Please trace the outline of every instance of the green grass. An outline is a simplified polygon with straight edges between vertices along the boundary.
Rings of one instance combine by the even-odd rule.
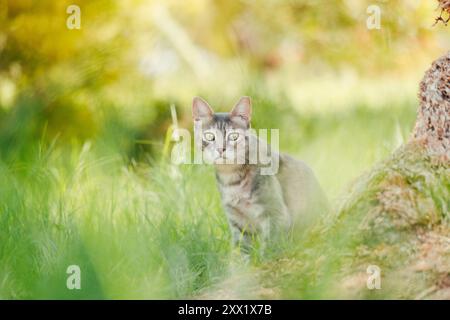
[[[158,156],[156,160],[129,161],[122,150],[104,149],[106,139],[100,138],[84,145],[40,142],[27,145],[26,153],[3,153],[0,165],[0,298],[7,299],[27,298],[34,299],[48,298],[67,299],[93,298],[108,299],[122,298],[127,299],[210,297],[225,290],[237,292],[244,287],[250,291],[240,290],[240,296],[256,297],[250,288],[271,287],[266,297],[309,298],[326,298],[334,284],[331,275],[340,266],[332,261],[341,254],[332,235],[325,232],[332,219],[306,235],[302,243],[292,245],[274,256],[255,258],[245,266],[232,251],[229,232],[221,206],[212,168],[205,166],[174,166]],[[271,101],[256,98],[254,103],[261,106],[255,117],[255,127],[280,127],[281,149],[305,160],[316,172],[336,211],[346,194],[345,189],[355,178],[392,152],[412,128],[415,116],[416,104],[408,102],[371,108],[369,103],[350,106],[346,109],[327,113],[305,114],[289,108],[275,117],[268,112],[276,108]],[[67,266],[80,265],[82,290],[66,289]],[[290,261],[285,268],[274,271],[279,262]]]

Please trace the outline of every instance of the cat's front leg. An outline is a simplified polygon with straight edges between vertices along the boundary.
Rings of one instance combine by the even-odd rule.
[[[232,244],[234,248],[238,248],[242,254],[249,254],[252,249],[258,249],[262,253],[265,249],[267,244],[270,240],[271,228],[271,223],[269,218],[261,218],[258,224],[258,227],[248,228],[244,226],[230,224],[230,226],[232,237]]]
[[[231,221],[230,225],[232,237],[232,243],[233,247],[238,248],[243,252],[248,254],[252,247],[252,243],[255,237],[255,235],[251,232],[240,226],[232,222]]]
[[[239,206],[234,206],[230,205],[226,206],[228,219],[232,235],[233,246],[238,247],[244,252],[249,252],[254,247],[263,247],[265,242],[270,238],[271,226],[270,217],[264,213],[264,209],[262,206],[255,204],[250,204],[246,203]]]

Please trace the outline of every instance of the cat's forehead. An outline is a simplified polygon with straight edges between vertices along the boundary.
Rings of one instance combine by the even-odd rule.
[[[226,112],[220,113],[218,112],[213,114],[213,116],[210,121],[203,123],[203,128],[212,128],[220,130],[235,129],[247,129],[248,127],[246,122],[244,121],[239,120],[241,119],[235,117],[231,117],[231,114]]]
[[[220,113],[215,113],[214,112],[212,121],[214,122],[231,123],[231,120],[230,113],[224,112]]]

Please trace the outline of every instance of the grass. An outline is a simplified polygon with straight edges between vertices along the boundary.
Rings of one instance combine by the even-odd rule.
[[[355,224],[350,220],[344,222],[340,233],[328,232],[335,222],[331,217],[306,234],[301,243],[293,244],[276,254],[263,257],[256,255],[249,264],[244,264],[231,248],[229,231],[221,206],[212,168],[205,166],[172,166],[166,159],[129,161],[122,150],[104,149],[106,139],[101,138],[82,144],[69,144],[41,142],[27,145],[27,152],[2,154],[0,165],[0,291],[0,299],[30,298],[81,299],[165,299],[203,297],[321,298],[343,296],[342,292],[333,291],[336,286],[335,274],[343,267],[346,255],[358,249],[347,245],[353,241],[349,235]],[[406,137],[414,122],[416,109],[414,98],[392,105],[372,107],[369,100],[335,112],[306,114],[289,108],[274,115],[269,112],[277,107],[269,100],[256,96],[255,105],[260,107],[255,115],[255,127],[281,127],[281,149],[291,153],[311,164],[333,204],[335,213],[349,194],[345,191],[351,182],[377,162],[387,157]],[[66,289],[67,267],[74,264],[81,267],[81,290]]]

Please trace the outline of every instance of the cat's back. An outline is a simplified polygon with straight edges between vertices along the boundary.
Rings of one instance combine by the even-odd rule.
[[[293,217],[294,222],[301,225],[310,223],[314,218],[323,213],[327,210],[328,206],[326,197],[312,169],[304,162],[286,154],[280,154],[279,170],[276,176],[281,186],[283,193],[283,197],[289,211]]]

